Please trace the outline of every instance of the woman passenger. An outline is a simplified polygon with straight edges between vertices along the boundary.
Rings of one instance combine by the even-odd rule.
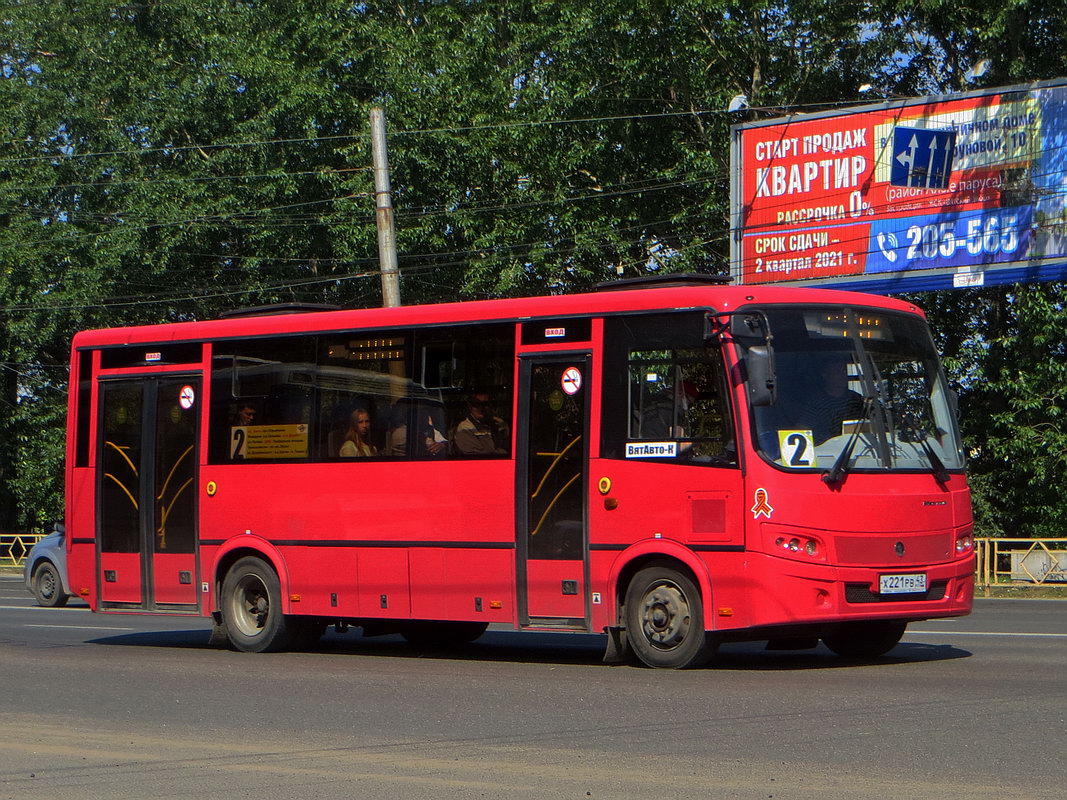
[[[376,448],[369,442],[368,438],[370,426],[370,414],[365,408],[359,407],[351,413],[349,426],[339,452],[340,457],[360,457],[373,456],[377,454]]]

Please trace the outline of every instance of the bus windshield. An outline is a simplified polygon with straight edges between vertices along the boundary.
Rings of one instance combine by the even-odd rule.
[[[769,309],[764,312],[772,338],[776,393],[772,404],[754,409],[756,441],[760,454],[782,468],[829,471],[835,481],[850,471],[878,470],[929,471],[940,481],[947,480],[947,470],[962,469],[964,463],[951,394],[947,386],[927,326],[921,318],[878,310],[857,308],[795,307],[786,309]]]

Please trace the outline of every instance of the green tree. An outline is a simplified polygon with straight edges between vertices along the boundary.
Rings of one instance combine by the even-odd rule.
[[[960,89],[969,66],[986,57],[992,64],[984,85],[1051,77],[1063,72],[1065,11],[1033,0],[996,0],[979,8],[945,2],[614,0],[593,4],[561,0],[421,0],[392,4],[346,4],[324,0],[155,0],[121,7],[95,0],[14,1],[0,13],[0,100],[6,128],[0,147],[0,525],[29,527],[59,514],[64,382],[70,336],[80,328],[215,316],[223,308],[287,300],[375,306],[380,300],[366,114],[375,103],[386,107],[404,302],[574,291],[611,277],[660,270],[726,271],[729,248],[729,100],[744,93],[755,117],[855,102],[864,82],[889,95]],[[961,341],[958,358],[991,386],[994,348],[970,335],[996,304],[979,295],[969,319],[939,313],[955,300],[930,301],[947,341]],[[1009,429],[1025,403],[995,412],[961,379],[969,443],[981,454],[1004,453],[985,436]],[[1014,324],[1041,325],[1036,311],[1010,315],[998,339],[1009,363],[1022,343]],[[1001,467],[974,458],[981,503],[996,500]],[[1025,397],[1052,397],[1049,387],[1033,385]],[[1025,293],[1012,291],[1001,304],[1013,305]]]

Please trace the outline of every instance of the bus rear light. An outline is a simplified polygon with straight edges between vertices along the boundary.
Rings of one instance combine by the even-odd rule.
[[[955,548],[957,554],[963,554],[969,552],[973,549],[974,543],[972,534],[969,532],[958,534],[956,539]]]

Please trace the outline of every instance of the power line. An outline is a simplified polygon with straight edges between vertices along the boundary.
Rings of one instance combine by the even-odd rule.
[[[365,140],[369,137],[366,131],[354,134],[336,134],[305,137],[292,137],[208,144],[172,145],[125,150],[94,151],[85,153],[56,153],[47,155],[14,157],[0,159],[0,164],[10,164],[40,161],[63,161],[111,156],[142,156],[157,153],[169,154],[198,150],[202,151],[339,141]],[[414,129],[392,129],[389,136],[423,135],[433,133],[457,133],[497,129],[619,121],[633,121],[673,117],[728,113],[724,111],[694,111],[670,112],[554,120],[538,120]]]

